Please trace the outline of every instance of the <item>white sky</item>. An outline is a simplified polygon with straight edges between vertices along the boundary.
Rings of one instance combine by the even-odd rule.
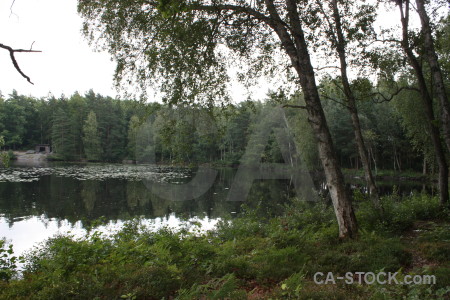
[[[32,85],[16,71],[10,59],[8,51],[0,48],[0,90],[4,96],[9,95],[14,88],[20,94],[30,95],[36,97],[46,97],[50,93],[57,97],[62,94],[69,96],[78,90],[82,95],[90,89],[105,96],[110,96],[114,97],[118,94],[113,85],[113,75],[115,64],[110,59],[109,54],[94,52],[82,35],[81,30],[82,19],[77,13],[77,0],[16,0],[12,8],[13,13],[11,15],[10,6],[14,0],[0,0],[0,43],[7,45],[15,49],[29,49],[34,40],[33,50],[43,50],[43,53],[16,53],[16,59],[23,72],[30,77],[34,85]],[[234,99],[238,101],[246,98],[246,92],[241,85],[234,82],[232,94]],[[268,89],[267,85],[264,87],[259,86],[251,91],[260,99],[264,98]],[[153,102],[159,99],[148,99]]]
[[[0,91],[5,95],[10,94],[14,88],[21,94],[30,95],[38,97],[47,96],[49,92],[57,97],[64,93],[67,97],[76,91],[83,93],[92,88],[95,92],[115,97],[116,93],[113,84],[112,77],[114,69],[114,63],[110,61],[108,53],[94,53],[80,33],[82,21],[76,11],[77,0],[16,0],[12,9],[13,15],[10,11],[12,0],[0,0],[0,43],[16,48],[29,49],[34,40],[33,49],[44,51],[40,53],[17,53],[16,58],[23,72],[30,77],[34,85],[27,82],[15,69],[10,60],[8,51],[0,48]]]
[[[82,94],[91,89],[103,95],[115,97],[117,93],[113,86],[113,78],[114,64],[107,53],[97,53],[90,48],[80,32],[82,21],[76,12],[77,0],[16,0],[12,8],[12,14],[9,8],[14,0],[0,0],[0,43],[16,48],[29,49],[34,40],[33,49],[44,51],[40,53],[17,53],[16,58],[23,72],[30,77],[34,85],[27,82],[15,69],[10,60],[8,51],[0,48],[0,91],[6,96],[16,89],[18,93],[38,97],[45,97],[50,93],[57,97],[63,94],[69,96],[78,90]],[[269,85],[262,80],[260,85],[251,90],[256,99],[262,99],[266,95]],[[246,98],[246,92],[238,84],[234,83],[232,93],[234,100]],[[396,12],[382,15],[378,22],[385,25],[398,19]],[[148,99],[152,101],[157,99]]]

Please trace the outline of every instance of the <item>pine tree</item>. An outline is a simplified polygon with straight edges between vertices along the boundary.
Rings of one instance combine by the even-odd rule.
[[[101,156],[101,148],[96,115],[93,111],[90,111],[83,127],[83,137],[84,151],[87,159],[91,161],[95,161],[100,160]]]
[[[75,147],[73,135],[72,123],[68,115],[62,108],[58,108],[53,116],[52,131],[52,144],[53,150],[56,158],[64,160],[72,160],[75,155]]]
[[[130,120],[129,122],[128,131],[128,157],[133,160],[136,160],[136,141],[139,128],[140,122],[139,118],[135,115],[133,115]]]

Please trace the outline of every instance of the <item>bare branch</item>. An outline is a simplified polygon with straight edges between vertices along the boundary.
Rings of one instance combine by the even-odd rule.
[[[376,39],[375,42],[380,42],[384,43],[388,42],[400,44],[402,43],[402,41],[395,39]]]
[[[16,15],[13,11],[13,7],[15,3],[15,0],[13,0],[10,7],[10,17],[13,15],[17,16],[18,18],[17,13]]]
[[[324,70],[322,69],[327,69],[331,68],[336,69],[340,69],[340,67],[336,66],[325,66],[323,67],[318,67],[314,68],[314,70],[319,71]]]
[[[13,0],[10,7],[10,13],[13,14],[13,10],[12,9],[15,3],[15,0]]]
[[[375,103],[379,103],[388,102],[392,100],[393,100],[393,98],[399,94],[404,90],[410,90],[418,92],[420,92],[418,88],[407,86],[402,86],[404,87],[397,88],[397,90],[395,92],[388,96],[386,96],[382,93],[377,91],[377,92],[372,93],[371,96],[379,96],[384,99],[380,100],[379,100],[373,99],[374,104]]]
[[[9,46],[5,45],[0,43],[0,47],[9,51],[11,60],[13,64],[16,69],[29,83],[34,84],[27,75],[23,73],[23,72],[20,68],[16,60],[15,55],[16,52],[29,52],[33,53],[38,52],[43,52],[38,50],[32,50],[30,47],[30,50],[20,49],[14,49]],[[33,44],[30,46],[32,47],[34,43],[33,41]]]

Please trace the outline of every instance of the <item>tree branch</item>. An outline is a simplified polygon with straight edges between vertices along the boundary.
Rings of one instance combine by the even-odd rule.
[[[0,47],[9,51],[11,60],[13,64],[16,69],[29,83],[34,84],[31,80],[30,77],[23,73],[23,72],[20,68],[15,57],[15,53],[18,52],[29,52],[33,53],[37,52],[41,52],[43,51],[36,50],[32,50],[32,45],[33,47],[34,42],[33,42],[30,48],[30,50],[20,49],[14,49],[9,46],[5,45],[0,43]]]
[[[13,14],[14,15],[18,17],[13,11],[13,7],[15,3],[15,0],[13,0],[10,7],[10,18]]]
[[[375,39],[374,42],[380,42],[384,43],[388,42],[393,43],[402,44],[402,41],[395,39]]]
[[[330,69],[331,68],[336,69],[340,69],[340,67],[338,66],[325,66],[323,67],[315,67],[314,70],[319,71],[326,69]]]
[[[324,17],[328,24],[329,30],[329,35],[332,40],[335,44],[336,45],[338,45],[338,40],[335,32],[335,28],[330,20],[323,7],[323,4],[320,2],[322,1],[316,1]]]
[[[347,108],[347,109],[351,109],[350,108],[347,104],[336,99],[325,94],[321,94],[321,97],[323,97],[334,102],[339,104]]]
[[[222,5],[192,5],[191,8],[195,10],[206,11],[232,11],[236,13],[243,13],[251,16],[255,18],[268,24],[272,23],[273,21],[271,18],[256,10],[250,7],[241,6],[226,4]]]
[[[242,6],[230,4],[217,4],[205,5],[199,4],[193,3],[195,4],[190,4],[183,9],[191,10],[195,10],[208,12],[212,12],[231,11],[237,13],[241,13],[249,15],[257,19],[266,23],[266,24],[270,24],[274,22],[272,18],[258,11],[250,6]],[[155,8],[157,8],[160,2],[151,0],[149,1],[145,1],[145,3]]]
[[[300,105],[294,105],[286,104],[281,107],[286,108],[293,108],[306,109],[306,106]]]
[[[295,41],[296,39],[289,34],[289,31],[293,33],[293,29],[288,26],[281,18],[277,10],[273,0],[263,0],[269,13],[270,17],[273,22],[268,25],[274,30],[278,37],[283,47],[290,59],[293,67],[298,74],[302,71],[300,66],[298,57],[299,57],[298,50]]]
[[[377,91],[377,92],[371,94],[371,96],[382,96],[380,97],[384,99],[378,101],[378,100],[373,99],[374,104],[375,103],[379,103],[388,102],[392,100],[393,100],[393,98],[399,94],[404,90],[410,90],[415,91],[420,93],[420,90],[414,87],[406,86],[402,86],[404,87],[399,88],[392,94],[387,97],[380,92]]]

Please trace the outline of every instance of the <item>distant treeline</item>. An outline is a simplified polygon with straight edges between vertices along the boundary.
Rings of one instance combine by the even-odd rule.
[[[259,121],[261,112],[270,110],[285,103],[303,103],[301,94],[289,96],[270,94],[265,102],[244,102],[206,109],[194,106],[174,107],[164,104],[115,99],[90,92],[83,96],[77,93],[69,97],[39,99],[14,93],[5,98],[0,96],[0,134],[5,140],[5,149],[20,150],[34,149],[36,144],[51,144],[54,159],[75,161],[82,160],[110,162],[120,162],[124,160],[134,160],[147,157],[155,162],[192,164],[213,163],[228,165],[237,164],[245,151],[253,130]],[[395,101],[380,103],[369,100],[359,101],[359,113],[368,150],[372,168],[422,171],[424,161],[432,169],[434,164],[426,136],[421,125],[421,117],[413,95],[405,92],[402,97],[397,97]],[[328,97],[323,99],[326,114],[342,166],[349,168],[361,168],[348,112],[339,102]],[[319,168],[320,164],[313,135],[303,109],[283,108],[289,128],[293,135],[299,152],[310,168]],[[282,156],[273,131],[261,157],[262,162],[283,162]]]

